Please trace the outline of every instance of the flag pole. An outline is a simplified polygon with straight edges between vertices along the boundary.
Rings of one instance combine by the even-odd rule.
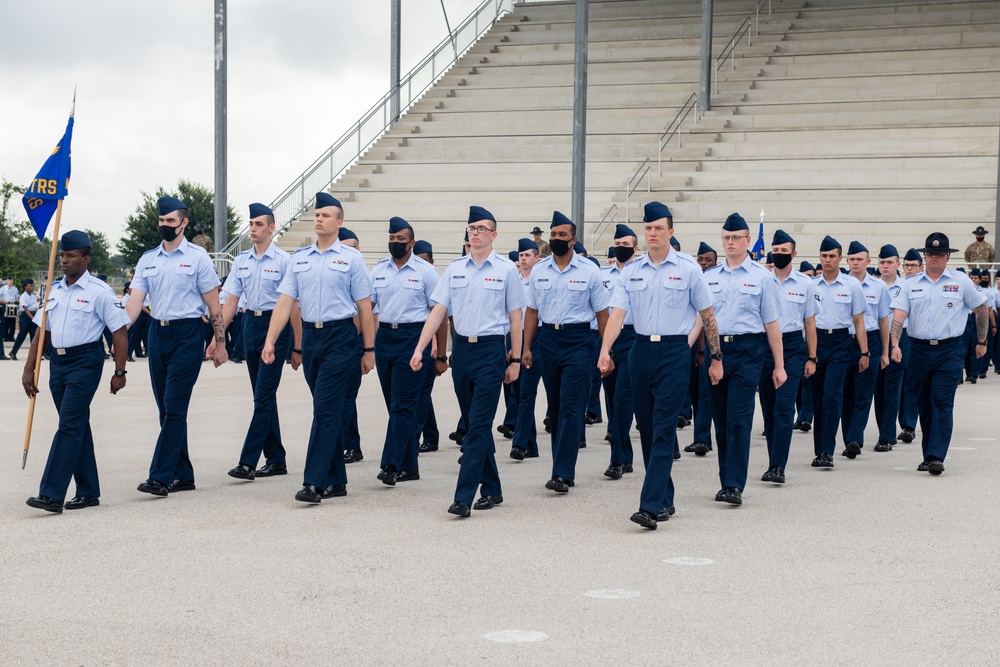
[[[45,299],[50,295],[55,261],[58,245],[61,214],[64,200],[60,199],[57,204],[48,268],[45,285]],[[39,341],[37,348],[34,370],[33,385],[37,387],[39,379],[42,357],[44,351],[47,311],[42,305],[42,318],[38,333]],[[27,456],[29,451],[36,395],[30,398],[25,438],[23,447],[22,470],[25,469]]]

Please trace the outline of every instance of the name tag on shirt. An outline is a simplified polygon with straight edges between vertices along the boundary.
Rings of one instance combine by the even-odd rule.
[[[542,290],[548,290],[552,288],[552,283],[550,279],[546,278],[537,278],[534,283],[535,289]]]
[[[53,311],[57,307],[58,303],[54,297],[52,297],[46,300],[45,306],[45,310],[49,312]]]
[[[465,275],[453,275],[450,277],[449,288],[463,288],[468,287],[469,283],[469,278]]]
[[[909,291],[909,299],[923,298],[925,295],[923,288],[914,288]]]
[[[381,288],[386,286],[388,282],[387,276],[376,276],[373,281],[373,285],[377,288]]]
[[[311,266],[310,262],[306,261],[302,262],[296,262],[293,266],[293,273],[299,273],[308,270]]]
[[[630,278],[626,286],[626,291],[632,292],[637,291],[642,291],[646,289],[647,285],[645,278]]]
[[[720,282],[716,281],[712,282],[708,282],[708,287],[711,292],[719,292],[722,290],[722,286]]]
[[[143,277],[150,277],[158,275],[159,271],[158,266],[149,266],[144,269],[143,273]]]

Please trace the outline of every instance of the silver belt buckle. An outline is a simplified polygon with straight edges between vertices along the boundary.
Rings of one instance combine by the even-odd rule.
[[[55,350],[56,354],[60,356],[64,356],[67,352],[65,348],[56,348]]]
[[[389,325],[390,329],[394,330],[398,330],[399,326],[399,324],[397,323],[390,323]]]
[[[554,324],[552,325],[555,330],[562,330],[566,327],[562,324]]]
[[[162,328],[163,327],[169,326],[169,321],[165,320],[159,320],[159,324]]]
[[[940,341],[938,340],[929,340],[929,344],[933,346],[934,346],[938,345]]]
[[[723,336],[721,341],[729,343],[734,342],[734,336]]]
[[[251,311],[254,316],[258,317],[262,317],[263,311],[257,310],[253,310],[255,311]]]
[[[826,334],[831,335],[832,335],[834,330],[832,329],[826,329],[825,332]]]
[[[478,343],[478,336],[472,336],[468,337],[468,342],[471,343]]]
[[[324,323],[322,322],[318,322],[314,323],[314,328],[317,329],[322,329],[324,325]]]
[[[661,335],[651,335],[649,338],[651,343],[652,342],[660,342],[661,340]]]

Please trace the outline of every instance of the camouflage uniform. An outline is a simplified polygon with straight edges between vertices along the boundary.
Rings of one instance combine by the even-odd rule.
[[[543,258],[547,257],[551,255],[551,250],[549,244],[543,240],[539,240],[537,243],[539,250],[539,257]]]
[[[992,264],[995,260],[996,254],[994,249],[989,243],[984,241],[983,243],[975,242],[971,243],[965,250],[964,255],[965,260],[970,268],[990,269]]]
[[[209,253],[214,253],[214,241],[206,234],[200,234],[191,239],[191,243],[199,246],[206,250]]]

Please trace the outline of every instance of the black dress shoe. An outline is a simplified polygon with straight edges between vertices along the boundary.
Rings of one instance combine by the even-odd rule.
[[[137,486],[137,490],[141,492],[163,497],[168,496],[168,487],[156,480],[148,479]]]
[[[855,459],[861,452],[862,447],[859,443],[851,441],[847,443],[843,455],[844,456],[850,459]]]
[[[693,442],[684,448],[683,451],[689,453],[695,453],[700,443],[698,442]]]
[[[566,479],[556,476],[546,482],[545,487],[558,493],[568,493],[570,485]]]
[[[167,491],[171,493],[183,491],[192,491],[196,489],[194,480],[173,480],[167,487]]]
[[[656,530],[657,526],[657,517],[650,512],[641,509],[634,513],[630,518],[631,521],[645,528],[652,530]]]
[[[418,481],[420,478],[419,469],[415,469],[413,470],[405,471],[401,471],[397,473],[396,478],[397,483],[403,482],[414,481]]]
[[[515,446],[511,448],[510,454],[510,458],[517,460],[524,460],[526,452],[523,448]]]
[[[397,473],[394,471],[386,470],[382,470],[377,474],[377,479],[381,481],[385,484],[391,486],[395,486],[397,479]]]
[[[777,466],[775,472],[775,479],[773,480],[775,483],[784,484],[786,481],[784,467]]]
[[[460,466],[463,460],[464,454],[460,454],[457,461],[457,462]]]
[[[811,422],[805,421],[799,421],[794,427],[804,433],[808,433],[811,429]]]
[[[131,355],[128,355],[127,357],[127,361],[130,362],[135,362],[135,358]]]
[[[449,439],[459,444],[461,444],[465,434],[460,431],[456,430],[456,431],[449,434]]]
[[[448,513],[461,517],[467,518],[472,514],[469,507],[465,502],[456,501],[448,508]]]
[[[972,377],[967,378],[967,381],[972,384],[976,384],[977,382],[977,378],[976,376],[972,376]]]
[[[623,473],[621,465],[617,465],[611,464],[604,473],[605,476],[616,480],[622,478]]]
[[[874,448],[874,452],[887,452],[892,450],[892,446],[889,442],[880,440],[877,443]]]
[[[15,353],[11,352],[9,355],[10,360],[18,361],[17,357],[16,357]]]
[[[729,487],[726,491],[723,501],[732,505],[740,506],[742,503],[742,498],[741,491],[737,488]]]
[[[604,440],[610,443],[611,441],[612,443],[612,436],[610,432],[606,433]]]
[[[482,496],[473,504],[473,509],[478,510],[487,510],[503,503],[503,498],[500,494],[493,496]]]
[[[359,462],[365,459],[361,450],[347,450],[344,454],[344,458],[345,464],[350,463]]]
[[[285,464],[273,463],[271,464],[267,464],[257,470],[255,474],[256,477],[267,477],[287,474],[287,468]]]
[[[524,454],[524,458],[537,458],[540,456],[539,455],[538,451],[529,451]]]
[[[932,475],[939,475],[943,473],[945,469],[943,465],[943,462],[937,459],[930,459],[927,464],[927,471]]]
[[[674,515],[675,511],[675,508],[672,504],[669,508],[662,508],[656,517],[658,522],[667,521],[670,516]]]
[[[425,453],[437,451],[439,450],[439,446],[436,444],[421,443],[418,447],[418,453]]]
[[[77,496],[68,501],[64,505],[65,509],[73,510],[96,506],[100,506],[99,498],[95,497]]]
[[[927,461],[923,461],[918,465],[917,470],[923,472],[924,472],[928,471],[929,467],[929,462]]]
[[[305,485],[302,489],[295,494],[295,498],[297,501],[315,504],[320,503],[322,498],[320,491],[315,485]]]
[[[724,501],[725,497],[728,493],[727,488],[723,488],[715,495],[715,501],[720,502]]]
[[[695,454],[698,456],[704,456],[714,448],[710,443],[697,442],[699,443],[694,443],[698,446],[695,449]]]
[[[820,454],[820,467],[829,468],[834,468],[834,462],[831,455],[827,453]]]
[[[674,454],[673,455],[673,459],[676,460],[680,459],[682,456],[680,450],[675,450]]]
[[[915,438],[915,433],[913,429],[908,428],[904,428],[900,434],[899,439],[904,443],[911,443]]]
[[[685,427],[691,423],[691,422],[686,416],[682,415],[678,415],[677,420],[677,428],[680,429]]]
[[[635,472],[632,464],[623,464],[622,467],[622,472],[626,474]]]
[[[761,476],[761,481],[768,482],[775,482],[777,466],[772,466]]]
[[[62,513],[63,509],[63,505],[59,502],[46,496],[34,496],[36,497],[31,497],[25,502],[28,506],[57,514]]]
[[[320,493],[322,499],[328,499],[336,497],[343,497],[347,495],[346,485],[326,485]]]
[[[583,449],[587,447],[587,444],[585,440],[582,440],[579,445],[579,449]]]
[[[585,424],[590,425],[603,423],[602,417],[594,413],[585,413]]]
[[[255,471],[251,466],[244,464],[240,464],[228,471],[228,475],[234,478],[251,481],[255,479]]]

